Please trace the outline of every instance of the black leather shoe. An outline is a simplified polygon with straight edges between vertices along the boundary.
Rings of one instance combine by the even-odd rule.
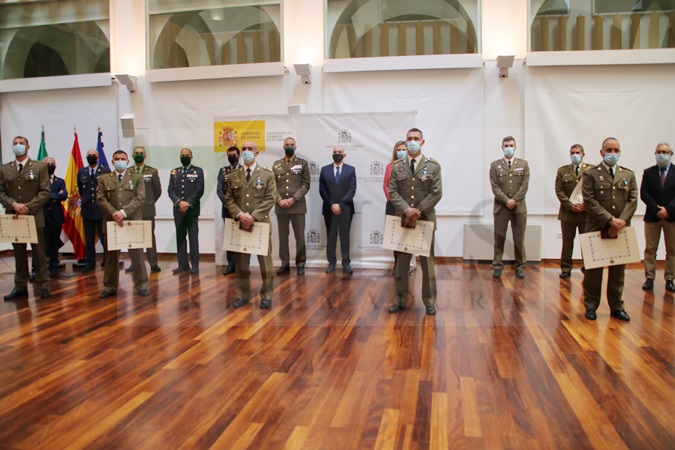
[[[238,298],[234,303],[233,305],[235,308],[239,308],[245,305],[249,302],[249,299]]]
[[[182,267],[178,267],[174,269],[172,271],[174,274],[187,273],[191,270],[190,269]]]
[[[521,269],[517,269],[516,272],[516,278],[520,279],[524,279],[525,277],[524,271]]]
[[[235,273],[235,268],[231,266],[228,266],[224,272],[223,270],[223,275],[228,275],[234,273]]]
[[[47,298],[51,297],[51,294],[49,290],[47,289],[41,289],[39,294],[40,298]]]
[[[598,318],[597,317],[596,311],[595,311],[591,309],[587,309],[585,313],[585,315],[586,319],[594,321]]]
[[[277,275],[281,275],[285,274],[290,273],[290,267],[287,265],[283,265],[276,271]]]
[[[561,272],[559,276],[560,279],[565,279],[571,277],[571,272]]]
[[[500,269],[494,269],[492,276],[495,278],[501,278],[502,274],[502,270]]]
[[[91,272],[95,270],[95,267],[93,266],[85,266],[85,267],[81,269],[81,273],[86,273]]]
[[[406,307],[404,306],[394,305],[388,309],[388,313],[392,314],[400,312],[406,310]]]
[[[429,315],[436,315],[436,308],[433,306],[426,306],[426,314]]]
[[[304,275],[305,273],[305,268],[303,267],[298,267],[297,270],[297,275]]]
[[[630,316],[623,310],[616,310],[618,311],[613,311],[611,312],[611,316],[619,320],[624,321],[630,321]]]
[[[269,309],[271,306],[271,299],[262,299],[260,303],[260,309]]]
[[[153,266],[151,266],[150,271],[152,273],[157,273],[161,272],[161,267],[157,265]]]
[[[190,275],[191,274],[199,274],[199,269],[194,267],[189,270]]]
[[[673,280],[668,280],[666,281],[666,285],[665,287],[667,291],[671,292],[675,292],[675,282],[674,284]]]
[[[36,273],[33,271],[31,271],[28,280],[30,282],[34,282],[36,278]]]
[[[141,289],[143,290],[138,290],[137,293],[138,296],[146,297],[149,296],[149,290],[147,289]]]
[[[126,267],[124,270],[125,273],[129,273],[133,271],[133,266],[129,265],[131,266]]]
[[[653,291],[654,285],[654,279],[648,277],[642,286],[642,290],[647,291]],[[672,280],[671,283],[672,285]]]
[[[103,299],[116,295],[116,291],[104,291],[100,294],[99,298]]]
[[[349,275],[353,274],[353,271],[350,265],[348,263],[347,265],[343,265],[343,270],[342,268],[343,273],[349,274]]]
[[[28,297],[28,292],[26,291],[22,291],[14,289],[9,293],[9,294],[4,296],[4,300],[6,301],[11,300],[15,300]]]
[[[333,264],[329,264],[325,272],[326,273],[333,273],[335,270],[335,265]]]

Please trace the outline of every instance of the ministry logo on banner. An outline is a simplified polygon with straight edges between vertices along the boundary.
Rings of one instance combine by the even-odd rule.
[[[310,229],[306,234],[306,247],[310,249],[317,250],[325,249],[325,245],[320,245],[321,239],[320,232],[315,229]]]
[[[358,248],[364,253],[383,253],[387,251],[382,248],[382,246],[384,236],[382,231],[378,229],[373,229],[369,234],[369,238],[366,245],[360,245]]]
[[[347,129],[343,129],[338,132],[338,133],[337,137],[338,143],[342,144],[351,143],[352,137],[351,138],[351,134]]]

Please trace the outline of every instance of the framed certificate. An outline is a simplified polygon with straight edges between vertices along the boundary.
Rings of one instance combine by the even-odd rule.
[[[232,219],[227,218],[224,222],[224,229],[223,250],[267,256],[269,250],[270,228],[270,224],[262,222],[255,222],[251,232],[239,229],[239,223]]]
[[[0,217],[0,242],[21,243],[38,243],[38,238],[34,215],[26,215],[3,214]]]
[[[433,240],[434,226],[434,222],[417,220],[415,229],[401,227],[401,217],[386,215],[383,242],[382,247],[386,249],[422,256],[429,256]]]
[[[106,221],[106,242],[108,250],[116,250],[131,249],[148,248],[152,246],[152,234],[151,221],[139,220],[133,220],[129,221],[123,221],[123,226],[119,226],[115,221]]]
[[[639,251],[635,229],[632,227],[627,227],[618,232],[617,239],[602,239],[600,236],[600,231],[584,233],[580,235],[580,240],[585,269],[589,269],[640,262],[641,258]]]

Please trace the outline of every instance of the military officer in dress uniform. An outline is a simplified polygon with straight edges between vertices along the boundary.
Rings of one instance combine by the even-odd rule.
[[[204,174],[201,168],[194,166],[191,162],[193,157],[192,152],[189,148],[183,148],[180,152],[181,166],[171,171],[168,190],[168,194],[174,206],[173,210],[176,229],[178,260],[178,267],[173,270],[174,274],[186,273],[199,274],[199,259],[198,220],[200,213],[200,200],[204,192]],[[187,240],[189,240],[190,258],[188,262]]]
[[[635,176],[632,170],[617,165],[621,153],[619,140],[610,136],[603,141],[600,153],[604,160],[597,167],[586,171],[583,176],[583,199],[587,214],[586,232],[603,231],[603,236],[616,237],[619,231],[630,225],[630,221],[637,208],[638,190]],[[629,321],[631,317],[624,311],[622,296],[624,284],[625,265],[616,265],[608,268],[607,298],[611,311],[611,316],[623,321]],[[583,284],[584,291],[585,317],[589,320],[597,320],[596,311],[600,303],[603,267],[592,269],[586,269]]]
[[[113,221],[119,226],[130,226],[124,224],[124,220],[141,220],[145,194],[145,184],[141,174],[128,169],[128,155],[122,150],[117,150],[113,155],[112,162],[115,170],[111,173],[99,177],[99,183],[97,191],[97,202],[107,223]],[[106,262],[104,274],[104,289],[99,298],[105,298],[115,295],[118,289],[119,271],[118,265],[120,250],[108,250],[106,256]],[[148,296],[148,275],[143,261],[143,249],[128,249],[129,255],[132,261],[134,286],[138,295],[143,296]]]
[[[305,218],[307,211],[305,197],[310,188],[310,174],[308,162],[296,156],[296,140],[292,137],[287,137],[284,141],[284,147],[285,157],[274,162],[273,169],[275,175],[279,198],[275,206],[279,235],[279,254],[281,265],[276,274],[285,274],[290,272],[289,229],[289,223],[292,224],[296,245],[296,258],[295,263],[298,275],[303,275],[305,271],[306,254],[305,235]]]
[[[47,298],[51,296],[48,288],[49,280],[45,251],[45,247],[43,206],[49,198],[50,188],[48,170],[46,165],[41,162],[31,160],[28,156],[29,144],[27,139],[22,136],[18,136],[13,139],[13,151],[15,155],[15,160],[3,165],[0,169],[0,201],[9,214],[34,216],[38,237],[38,245],[32,245],[36,274],[35,281],[41,298]],[[16,300],[28,298],[27,286],[29,277],[29,269],[26,243],[13,243],[15,266],[14,288],[9,294],[5,296],[4,300]]]
[[[503,264],[502,260],[507,229],[510,221],[511,223],[514,246],[516,277],[521,279],[525,277],[523,268],[526,262],[524,243],[527,215],[525,199],[529,183],[529,164],[523,159],[515,158],[516,142],[512,136],[506,136],[502,142],[502,150],[505,157],[496,161],[491,164],[489,176],[494,196],[493,214],[494,218],[494,240],[493,277],[500,278],[503,270]]]
[[[240,223],[240,228],[248,230],[258,222],[271,223],[269,214],[277,199],[277,190],[273,172],[268,168],[259,166],[256,161],[258,153],[257,145],[252,142],[245,142],[242,148],[242,158],[245,165],[229,174],[226,195],[226,202],[228,210],[234,219]],[[258,259],[262,278],[260,309],[266,309],[271,306],[274,273],[273,269],[271,228],[267,255],[258,255]],[[248,303],[250,299],[250,253],[236,253],[237,298],[233,307],[238,308]]]
[[[104,252],[104,260],[105,262],[106,245],[105,245],[102,219],[102,215],[96,200],[98,181],[99,176],[106,173],[111,173],[109,168],[98,164],[99,158],[98,152],[94,149],[90,149],[87,153],[86,158],[90,166],[79,169],[77,177],[78,190],[81,198],[81,213],[85,236],[85,244],[86,248],[85,265],[81,272],[85,273],[94,270],[96,263],[96,250],[95,248],[97,235],[103,246]]]
[[[230,146],[227,151],[228,164],[219,170],[217,182],[217,194],[222,204],[222,209],[221,214],[223,219],[232,218],[227,209],[226,202],[226,193],[228,182],[227,182],[229,174],[233,171],[241,167],[239,160],[240,158],[240,149],[236,146]],[[236,263],[235,260],[235,252],[227,251],[226,255],[228,263],[227,268],[223,271],[223,275],[229,275],[235,272]]]
[[[573,266],[572,260],[575,236],[578,228],[580,234],[585,231],[586,212],[582,201],[573,203],[570,198],[574,190],[581,181],[584,172],[594,166],[582,162],[585,155],[583,147],[579,144],[575,144],[570,149],[571,164],[561,166],[558,170],[555,182],[555,190],[560,203],[558,218],[561,222],[562,246],[560,265],[561,270],[560,278],[564,279],[570,277]]]
[[[416,128],[411,128],[406,135],[407,157],[399,159],[393,163],[389,184],[389,198],[396,210],[396,214],[402,217],[410,227],[414,227],[417,220],[431,221],[436,225],[435,207],[442,197],[442,185],[441,168],[438,162],[423,155],[421,149],[425,142],[422,131]],[[423,274],[422,299],[426,308],[426,314],[435,316],[436,310],[435,306],[437,293],[434,257],[434,243],[432,238],[430,257],[419,256]],[[396,304],[388,309],[388,313],[396,313],[407,308],[409,272],[408,271],[412,254],[401,252],[397,258],[396,279]]]
[[[145,188],[145,198],[142,210],[142,220],[147,220],[151,221],[152,237],[152,247],[146,250],[146,255],[152,273],[159,273],[161,269],[158,264],[158,259],[155,235],[155,229],[156,203],[161,195],[161,183],[157,169],[147,165],[145,161],[147,157],[145,148],[141,146],[134,147],[133,157],[135,164],[130,169],[131,172],[138,173],[143,177]],[[133,271],[133,264],[124,269],[127,273]]]

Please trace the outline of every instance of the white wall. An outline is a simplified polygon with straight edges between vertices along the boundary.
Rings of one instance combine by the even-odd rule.
[[[108,157],[115,148],[130,149],[135,145],[147,145],[150,164],[159,168],[164,187],[171,168],[177,167],[180,147],[190,147],[194,151],[196,164],[206,169],[207,185],[200,224],[200,245],[203,253],[213,253],[213,213],[217,199],[214,193],[216,166],[212,148],[212,117],[218,115],[285,114],[289,104],[304,104],[307,113],[343,112],[325,109],[336,105],[327,89],[329,77],[338,78],[341,74],[322,73],[324,46],[324,6],[322,0],[284,0],[284,64],[292,69],[283,76],[148,83],[145,78],[145,2],[137,0],[111,0],[112,73],[133,73],[138,76],[138,92],[132,94],[115,83],[110,87],[6,93],[0,94],[0,119],[2,126],[2,161],[11,160],[11,137],[17,134],[27,135],[37,153],[41,123],[46,126],[48,152],[60,163],[56,173],[64,174],[72,143],[72,126],[77,124],[82,151],[95,145],[95,127],[103,127]],[[543,158],[547,168],[543,185],[531,185],[530,189],[553,189],[556,166],[566,162],[565,155],[572,142],[556,142],[545,148],[526,148],[525,97],[528,66],[524,62],[527,52],[527,0],[485,0],[481,2],[484,68],[471,71],[482,76],[483,119],[483,148],[463,148],[455,142],[438,142],[430,135],[426,145],[438,152],[450,152],[454,158],[468,158],[483,169],[484,183],[480,192],[467,192],[452,181],[457,179],[452,167],[443,167],[445,196],[471,196],[476,207],[470,214],[439,217],[437,256],[461,256],[464,223],[492,223],[492,197],[487,175],[489,163],[500,157],[501,137],[514,135],[520,144],[518,154],[532,160]],[[399,72],[405,82],[387,95],[397,97],[406,108],[421,111],[434,99],[434,84],[413,90],[421,72],[410,70]],[[544,258],[559,258],[560,240],[556,236],[559,226],[554,214],[531,214],[527,221],[542,226],[542,254]],[[159,204],[157,244],[161,252],[175,252],[175,237],[170,203],[165,193]],[[137,138],[125,140],[114,127],[120,123],[115,119],[125,113],[135,113]],[[495,60],[499,54],[514,54],[517,58],[508,78],[498,78]],[[672,136],[645,133],[645,167],[653,162],[650,150],[660,140],[675,141]],[[310,63],[312,67],[312,85],[302,85],[291,67],[293,63]],[[619,134],[624,130],[598,130],[597,139],[582,143],[595,152],[605,134]],[[604,70],[619,70],[621,66],[589,68],[591,77],[602,76]],[[420,114],[417,126],[425,130],[425,115]],[[672,90],[672,86],[653,86],[657,89]],[[635,222],[642,237],[640,217]],[[456,75],[455,69],[439,69]],[[376,83],[378,78],[362,75]],[[639,70],[650,71],[649,66],[642,66]],[[640,114],[652,114],[656,112],[635,111]]]

